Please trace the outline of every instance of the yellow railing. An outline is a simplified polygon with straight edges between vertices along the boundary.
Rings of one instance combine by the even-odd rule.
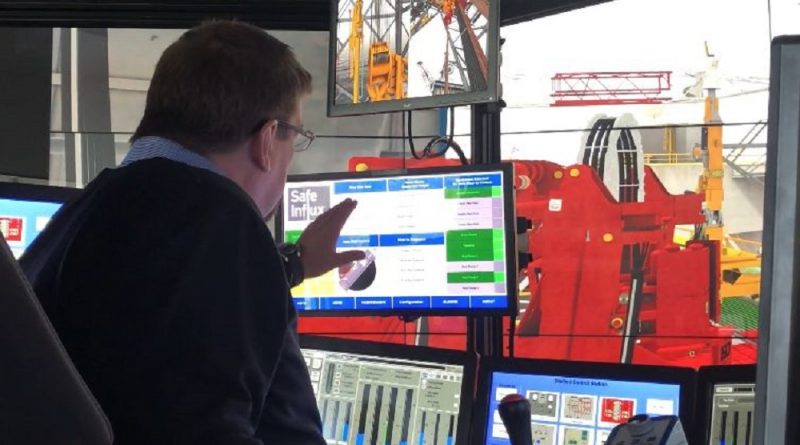
[[[691,153],[644,153],[644,160],[645,164],[677,164],[698,163],[699,161],[694,158]]]
[[[762,243],[761,241],[751,240],[736,236],[726,235],[724,245],[726,247],[734,247],[731,242],[735,243],[738,245],[747,245],[754,250],[760,250]],[[675,242],[681,244],[685,243],[687,240],[691,239],[694,233],[694,229],[686,227],[677,226],[675,229]]]
[[[727,238],[737,243],[738,244],[745,244],[760,248],[762,247],[762,242],[738,237],[736,236],[732,236],[728,235]]]

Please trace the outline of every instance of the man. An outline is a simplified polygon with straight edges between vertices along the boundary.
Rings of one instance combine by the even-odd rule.
[[[141,123],[132,139],[133,145],[121,168],[105,171],[87,187],[81,198],[58,214],[21,261],[66,349],[112,423],[117,444],[323,444],[319,416],[296,334],[296,314],[288,291],[291,285],[363,257],[361,252],[336,253],[335,240],[356,203],[348,200],[318,218],[282,256],[262,219],[272,215],[281,198],[294,149],[306,149],[314,135],[302,129],[301,98],[310,91],[311,78],[287,46],[257,28],[237,22],[211,22],[188,31],[164,52],[155,70]]]

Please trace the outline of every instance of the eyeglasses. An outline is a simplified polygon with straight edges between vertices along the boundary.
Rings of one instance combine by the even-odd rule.
[[[308,149],[316,137],[314,133],[309,130],[306,130],[301,127],[298,127],[280,119],[275,119],[276,123],[280,126],[293,131],[296,133],[293,143],[293,150],[296,152],[301,152]],[[266,122],[272,119],[268,118],[260,121],[253,130],[252,133],[258,132]]]
[[[277,124],[295,132],[296,134],[293,144],[293,148],[295,152],[301,152],[307,150],[315,139],[315,135],[312,131],[301,128],[284,121],[276,119]]]

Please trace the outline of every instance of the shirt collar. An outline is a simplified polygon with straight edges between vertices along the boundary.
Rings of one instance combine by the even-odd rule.
[[[219,168],[208,159],[200,154],[186,148],[172,140],[157,136],[145,136],[134,141],[128,153],[120,164],[123,167],[138,161],[155,158],[162,158],[185,164],[192,167],[208,170],[218,174],[222,174]]]

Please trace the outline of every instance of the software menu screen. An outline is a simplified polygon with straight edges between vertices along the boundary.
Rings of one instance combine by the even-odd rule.
[[[299,311],[456,311],[508,308],[505,218],[502,172],[447,174],[335,181],[291,182],[285,187],[283,206],[284,240],[295,242],[307,225],[328,209],[347,198],[355,199],[359,203],[343,229],[336,246],[340,250],[358,249],[365,251],[367,258],[363,261],[341,267],[318,278],[307,280],[291,291]]]

